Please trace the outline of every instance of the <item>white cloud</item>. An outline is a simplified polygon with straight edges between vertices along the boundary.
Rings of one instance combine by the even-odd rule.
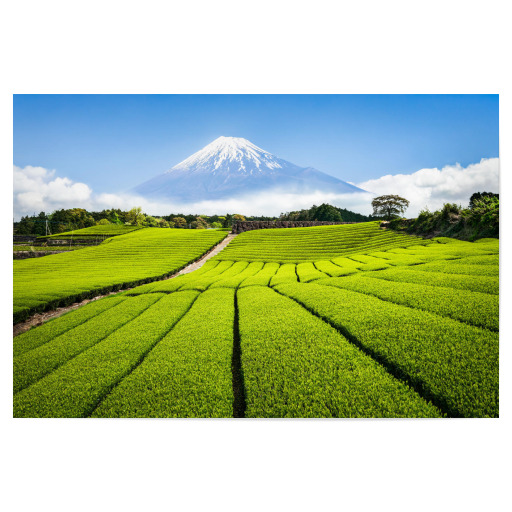
[[[458,164],[451,166],[446,166],[442,168],[422,169],[411,174],[387,175],[375,180],[370,180],[356,185],[377,195],[394,194],[404,197],[410,201],[410,205],[406,213],[406,217],[415,217],[423,208],[427,207],[431,210],[439,209],[446,202],[460,204],[466,207],[473,192],[483,191],[499,193],[499,157],[490,159],[483,159],[478,163],[469,165],[465,168]]]
[[[345,194],[340,195],[318,192],[307,194],[296,194],[288,193],[278,190],[264,192],[227,199],[198,201],[193,203],[163,202],[152,201],[138,196],[128,195],[102,194],[94,198],[98,210],[113,208],[129,209],[136,205],[141,207],[144,212],[155,215],[166,215],[170,213],[203,214],[209,215],[231,213],[241,213],[246,215],[263,216],[276,216],[283,212],[309,208],[314,204],[319,204],[326,202],[358,212],[364,209],[371,211],[370,205],[373,195],[368,193]]]
[[[248,215],[264,215],[269,216],[278,215],[283,212],[306,208],[326,202],[358,212],[365,210],[369,212],[372,195],[367,193],[348,194],[340,195],[318,192],[305,195],[289,193],[281,190],[269,191],[227,199],[195,202],[185,204],[167,201],[154,201],[130,194],[113,194],[109,193],[93,194],[92,190],[84,183],[77,183],[65,177],[56,177],[56,172],[45,168],[28,166],[24,168],[14,167],[14,218],[18,220],[22,216],[44,211],[48,213],[63,208],[79,207],[94,211],[113,208],[127,210],[139,205],[145,213],[156,215],[166,215],[170,213],[201,214],[209,215],[239,212]]]
[[[320,192],[305,194],[295,194],[280,190],[275,190],[221,200],[203,201],[185,204],[166,201],[153,201],[127,194],[94,193],[87,184],[74,182],[67,177],[58,177],[54,170],[28,166],[24,168],[14,167],[14,219],[42,211],[49,213],[60,208],[82,207],[92,211],[114,208],[126,210],[139,205],[145,213],[155,215],[166,215],[171,213],[204,214],[242,213],[248,215],[274,216],[283,212],[308,208],[325,202],[363,214],[372,213],[371,200],[375,195],[396,194],[407,198],[411,203],[406,215],[413,218],[424,206],[432,210],[439,208],[447,201],[467,205],[470,195],[477,191],[499,192],[499,158],[482,160],[465,168],[459,165],[447,166],[441,169],[423,169],[411,174],[389,175],[357,184],[361,188],[372,192],[340,195]]]
[[[82,207],[86,208],[91,206],[92,190],[85,183],[76,183],[65,177],[55,177],[55,170],[50,170],[40,167],[27,166],[23,168],[14,166],[14,217],[18,219],[23,215],[35,213],[42,211],[50,212],[63,208]]]

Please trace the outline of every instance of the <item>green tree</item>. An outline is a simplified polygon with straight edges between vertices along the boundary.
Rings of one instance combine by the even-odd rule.
[[[234,214],[232,218],[235,221],[246,221],[246,219],[243,215],[239,214]]]
[[[212,222],[211,225],[212,228],[222,228],[222,226],[221,222]]]
[[[223,222],[223,226],[224,228],[231,227],[232,223],[232,215],[228,213],[227,213]]]
[[[125,217],[125,222],[129,222],[132,225],[141,226],[143,225],[145,220],[145,216],[142,212],[140,207],[134,207],[128,212],[127,213]]]
[[[410,204],[408,200],[397,195],[384,195],[375,198],[372,202],[373,211],[373,215],[379,217],[383,217],[388,220],[399,216],[404,213],[407,208]]]
[[[316,208],[315,215],[312,220],[322,221],[342,222],[342,218],[340,213],[338,209],[331,205],[325,203]]]
[[[174,227],[174,225],[172,222],[170,223],[164,219],[162,218],[158,218],[157,221],[158,227],[163,228],[167,228]],[[169,225],[172,224],[172,226]]]
[[[23,235],[44,235],[44,224],[40,224],[37,222],[35,217],[26,216],[21,218],[21,219],[17,226],[16,234]]]
[[[175,217],[171,219],[174,224],[175,229],[176,228],[180,228],[182,229],[187,227],[187,222],[185,218],[183,217]]]
[[[470,220],[473,224],[487,224],[497,231],[495,232],[499,234],[499,197],[495,194],[493,195],[484,196],[474,201],[473,208],[471,209]]]
[[[111,222],[112,223],[118,225],[122,225],[123,223],[120,219],[117,212],[112,210],[109,214],[109,219]]]
[[[145,220],[144,225],[150,227],[158,227],[159,225],[157,219],[151,216],[146,216]]]
[[[499,194],[497,194],[489,192],[477,192],[471,195],[469,202],[469,208],[472,209],[474,208],[476,202],[480,200],[485,197],[495,198],[499,199]]]
[[[195,220],[191,222],[191,228],[194,229],[206,229],[207,227],[207,222],[201,216],[197,216]]]
[[[69,210],[62,209],[54,212],[48,217],[51,222],[51,228],[53,233],[58,233],[60,232],[90,227],[95,225],[94,217],[84,209],[80,208],[67,209]]]
[[[96,222],[96,225],[109,225],[111,224],[108,219],[104,218]]]

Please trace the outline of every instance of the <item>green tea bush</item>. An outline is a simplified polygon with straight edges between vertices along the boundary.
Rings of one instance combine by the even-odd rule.
[[[499,301],[497,296],[473,291],[459,290],[447,288],[440,289],[434,286],[401,282],[393,282],[380,279],[371,279],[375,274],[362,273],[357,275],[345,278],[330,278],[318,280],[316,284],[328,285],[355,291],[374,296],[380,299],[445,316],[473,325],[497,331],[499,327]]]
[[[280,266],[278,263],[265,263],[262,269],[257,273],[253,276],[246,279],[240,284],[240,288],[248,286],[257,286],[255,285],[264,286],[268,286],[272,277],[275,275]]]
[[[267,288],[259,287],[246,287],[238,292],[242,365],[246,391],[247,417],[428,417],[442,416],[440,411],[424,400],[407,386],[387,373],[382,367],[351,344],[330,326],[309,313],[295,302]]]
[[[118,329],[138,316],[161,297],[155,294],[148,294],[123,301],[77,326],[52,339],[48,342],[13,358],[13,387],[15,394],[32,384],[82,352],[91,347]]]
[[[197,296],[197,292],[185,292],[172,295],[152,295],[153,300],[158,300],[138,316],[121,326],[105,338],[60,366],[54,371],[14,396],[14,417],[81,417],[89,415],[109,392],[125,377],[130,374],[154,347],[172,328],[189,309]],[[127,299],[127,303],[141,302],[141,297]]]
[[[412,385],[421,396],[437,405],[449,416],[480,417],[497,417],[499,413],[498,404],[499,387],[498,368],[499,349],[497,333],[464,324],[448,318],[388,302],[357,292],[311,283],[295,283],[276,286],[277,291],[296,300],[317,315],[336,327],[349,339],[388,367],[394,374]]]
[[[14,261],[14,323],[22,321],[31,314],[66,305],[84,299],[157,280],[172,274],[199,258],[226,236],[225,232],[213,230],[177,230],[154,228],[146,228],[109,239],[98,246],[45,257]]]
[[[121,296],[111,296],[90,303],[74,311],[65,314],[57,318],[48,321],[39,327],[31,329],[15,337],[13,341],[13,356],[15,357],[44,344],[50,341],[60,335],[85,322],[93,317],[123,301],[125,298]]]
[[[233,417],[233,397],[231,364],[233,348],[234,299],[235,290],[225,288],[208,290],[200,295],[190,310],[162,340],[151,351],[139,366],[110,393],[92,414],[93,417]]]
[[[401,269],[391,269],[380,272],[376,272],[370,276],[374,278],[397,282],[424,284],[439,287],[444,287],[490,294],[499,294],[499,281],[497,277],[465,275],[459,274],[452,274],[437,272],[423,272],[415,268],[414,271]]]
[[[300,282],[308,282],[313,280],[327,277],[327,274],[319,270],[313,263],[309,262],[299,263],[296,267],[296,272],[299,278]]]

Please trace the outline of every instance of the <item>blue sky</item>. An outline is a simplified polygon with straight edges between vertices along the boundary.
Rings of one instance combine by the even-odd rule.
[[[277,156],[302,166],[311,166],[347,181],[359,183],[389,174],[412,173],[423,168],[442,167],[459,163],[463,166],[499,156],[498,95],[126,95],[14,95],[14,163],[17,167],[38,166],[56,170],[57,175],[88,184],[96,193],[124,191],[168,169],[221,135],[243,137]]]

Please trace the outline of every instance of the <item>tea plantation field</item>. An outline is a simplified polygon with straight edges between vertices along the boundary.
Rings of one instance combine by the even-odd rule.
[[[14,308],[13,315],[14,323],[21,321],[36,312],[40,312],[87,298],[151,281],[174,273],[201,256],[227,236],[227,232],[218,230],[193,230],[145,228],[108,238],[97,246],[83,248],[77,251],[30,259],[14,261]],[[95,226],[101,228],[111,230],[119,226]]]
[[[143,228],[137,226],[108,224],[106,225],[98,225],[55,234],[52,235],[37,237],[41,239],[67,239],[76,237],[77,238],[83,238],[110,237],[126,234]]]
[[[237,236],[225,249],[193,273],[162,281],[154,281],[89,304],[14,338],[14,417],[342,417],[499,417],[499,241],[487,238],[473,243],[441,238],[426,240],[381,230],[376,222],[353,225],[250,231]],[[127,237],[151,237],[143,230],[111,239],[110,245]],[[189,251],[190,241],[174,248],[176,254]],[[122,271],[122,265],[109,267],[112,278]]]

